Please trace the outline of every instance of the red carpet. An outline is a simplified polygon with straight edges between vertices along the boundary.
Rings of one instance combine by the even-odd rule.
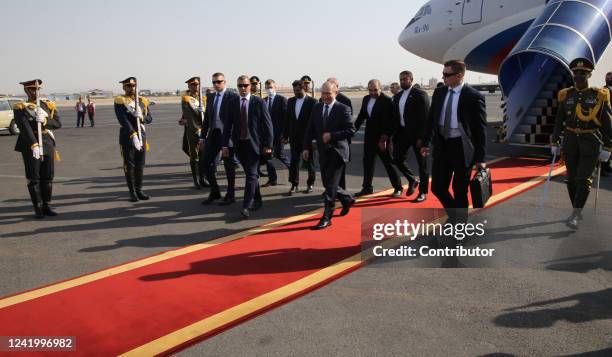
[[[318,287],[359,267],[361,263],[357,261],[343,269],[335,271],[306,287],[291,289],[283,295],[251,301],[253,306],[242,306],[226,316],[218,315],[219,320],[206,329],[208,321],[186,331],[185,327],[215,315],[300,280],[359,253],[361,213],[359,207],[440,207],[431,194],[430,199],[423,204],[412,204],[405,199],[372,198],[357,204],[347,217],[335,217],[331,229],[315,232],[307,229],[318,221],[320,215],[168,259],[45,295],[10,304],[5,303],[11,298],[0,299],[0,336],[76,336],[77,351],[63,353],[86,356],[122,354],[181,329],[174,337],[163,340],[138,354],[166,353],[209,336]],[[504,160],[491,165],[494,182],[494,196],[518,188],[525,182],[548,172],[547,161],[525,158]]]

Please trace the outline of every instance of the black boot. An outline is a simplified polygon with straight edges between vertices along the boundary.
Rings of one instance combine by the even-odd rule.
[[[59,214],[51,208],[50,204],[52,197],[52,181],[44,180],[40,182],[41,188],[41,194],[43,203],[42,208],[43,214],[47,216],[56,216]]]
[[[38,220],[44,218],[42,207],[42,200],[40,186],[37,181],[30,181],[28,184],[28,191],[29,191],[35,214],[35,216]]]
[[[198,162],[194,161],[190,161],[190,163],[191,171],[195,189],[200,189],[203,187],[200,185],[200,181],[198,181]]]
[[[567,220],[566,225],[573,230],[577,230],[578,228],[578,224],[582,217],[581,213],[582,209],[580,208],[574,208],[571,215],[569,216]]]
[[[129,189],[130,199],[131,202],[138,202],[138,198],[135,192],[135,186],[134,181],[135,183],[134,172],[134,168],[128,166],[125,170],[125,175],[128,188]]]
[[[151,198],[142,191],[143,179],[143,168],[139,168],[135,169],[135,193],[139,200],[149,200],[147,199]]]

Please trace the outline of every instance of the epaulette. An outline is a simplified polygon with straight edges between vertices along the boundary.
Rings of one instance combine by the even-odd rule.
[[[114,98],[114,102],[115,104],[124,105],[125,103],[125,99],[123,95],[119,95]]]
[[[56,109],[56,105],[53,101],[47,100],[40,100],[45,103],[47,107],[50,111],[55,111]]]
[[[597,91],[597,99],[605,102],[609,102],[610,100],[610,94],[608,90],[609,89],[603,88],[592,88]]]
[[[147,98],[143,97],[139,97],[145,107],[148,107],[149,105],[149,100]]]
[[[19,103],[14,104],[13,109],[16,110],[25,110],[26,107],[24,103],[23,102],[19,102]]]
[[[187,95],[183,96],[182,97],[182,101],[188,103],[190,102],[190,99],[191,97]]]
[[[566,99],[568,92],[574,88],[575,87],[568,87],[570,88],[561,89],[558,93],[558,102],[562,102]]]

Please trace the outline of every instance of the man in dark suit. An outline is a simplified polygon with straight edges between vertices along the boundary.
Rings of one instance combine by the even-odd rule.
[[[234,144],[235,151],[245,172],[246,179],[243,206],[241,213],[244,218],[249,218],[251,210],[256,210],[262,207],[262,201],[258,179],[258,169],[261,155],[268,155],[272,154],[273,129],[271,117],[262,99],[250,94],[250,82],[248,76],[243,75],[238,78],[237,84],[240,95],[229,103],[227,120],[225,124],[222,153],[224,158],[230,158],[229,142],[231,138]]]
[[[289,194],[298,193],[300,161],[303,148],[304,137],[309,119],[313,108],[316,103],[315,99],[307,95],[304,89],[304,84],[302,80],[297,80],[292,83],[294,96],[288,100],[286,116],[286,120],[284,126],[283,143],[289,142],[291,150],[289,173],[289,181],[292,185]],[[315,180],[315,169],[312,152],[310,152],[309,159],[306,163],[308,171],[307,186],[306,191],[312,190]]]
[[[350,98],[343,94],[339,92],[340,84],[339,80],[335,77],[331,77],[326,80],[332,83],[338,88],[338,92],[336,98],[337,101],[349,107],[351,116],[352,119],[353,111],[352,103]],[[346,173],[347,172],[343,171],[340,182],[340,187],[346,190]],[[349,163],[352,156],[350,150],[351,138],[348,139],[349,145]],[[346,166],[345,169],[346,171]]]
[[[429,175],[427,167],[427,160],[420,153],[430,102],[427,94],[422,90],[412,85],[413,77],[411,71],[404,71],[399,74],[401,91],[395,95],[393,101],[394,111],[393,109],[394,119],[391,126],[390,132],[392,136],[394,163],[399,170],[408,179],[409,185],[405,196],[411,196],[418,186],[420,191],[414,202],[421,202],[426,200],[426,196],[428,192],[429,180]],[[407,155],[411,147],[414,151],[419,171],[419,178],[417,178],[406,164]],[[388,140],[384,135],[381,139],[381,145]]]
[[[219,186],[216,179],[217,157],[223,145],[223,141],[229,106],[233,99],[237,98],[236,94],[226,89],[226,82],[223,73],[213,73],[212,80],[215,92],[206,95],[207,103],[202,131],[200,135],[199,144],[200,150],[204,150],[200,169],[205,173],[210,186],[210,192],[208,198],[201,203],[206,205],[211,203],[216,200],[221,198]],[[226,195],[220,205],[228,205],[235,202],[235,175],[234,152],[233,142],[229,142],[227,145],[229,152],[228,157],[223,159],[224,166],[228,183]]]
[[[602,162],[601,166],[602,170],[601,172],[601,176],[606,177],[608,177],[611,172],[612,174],[612,167],[611,165],[612,159],[610,159],[606,162]],[[606,84],[604,88],[608,91],[609,94],[612,98],[612,72],[607,72],[605,76],[605,82]]]
[[[265,87],[267,96],[264,101],[272,119],[274,135],[273,142],[273,156],[289,169],[290,162],[288,157],[283,154],[284,142],[283,144],[282,139],[287,113],[287,98],[281,95],[276,93],[276,84],[274,80],[268,79],[265,83]],[[277,172],[272,162],[272,156],[266,162],[268,177],[268,181],[261,187],[276,186],[277,184]]]
[[[438,88],[434,91],[421,153],[426,156],[430,153],[429,144],[433,144],[432,191],[444,206],[451,220],[462,221],[467,220],[468,196],[468,189],[472,168],[475,164],[481,168],[485,168],[486,142],[486,108],[484,96],[476,90],[463,82],[466,69],[465,63],[457,60],[451,60],[444,64],[443,74],[445,86]],[[449,186],[452,179],[453,195],[449,192]]]
[[[392,159],[387,146],[383,151],[379,150],[379,140],[384,132],[385,134],[385,128],[390,126],[389,122],[393,120],[393,108],[391,98],[382,93],[380,81],[376,79],[371,79],[368,84],[368,88],[369,94],[363,98],[361,109],[355,123],[356,131],[358,131],[364,121],[367,121],[365,132],[363,158],[363,179],[362,190],[355,195],[357,197],[373,193],[373,188],[372,184],[374,173],[376,155],[380,157],[386,170],[392,185],[395,190],[392,197],[400,197],[403,189],[399,175],[392,164]]]
[[[350,108],[335,100],[339,88],[333,83],[328,81],[321,86],[322,103],[317,103],[313,108],[304,139],[303,146],[303,160],[309,160],[309,150],[312,140],[316,140],[322,177],[325,187],[325,208],[323,216],[317,225],[312,229],[323,229],[330,226],[337,196],[341,202],[343,207],[340,216],[346,215],[355,201],[347,191],[339,186],[341,177],[349,158],[349,143],[348,139],[354,135],[355,129],[350,112]]]

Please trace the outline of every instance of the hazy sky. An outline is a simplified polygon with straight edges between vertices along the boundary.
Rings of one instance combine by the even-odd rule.
[[[343,85],[364,84],[371,78],[377,78],[386,83],[397,80],[397,74],[404,69],[413,70],[417,82],[440,77],[441,66],[413,55],[401,48],[397,41],[398,35],[425,0],[348,1],[312,0],[299,2],[274,0],[248,1],[207,1],[186,0],[175,2],[157,0],[143,1],[86,1],[66,0],[44,1],[21,0],[4,3],[0,16],[0,33],[4,34],[4,45],[0,47],[0,93],[21,93],[20,81],[41,77],[45,83],[45,92],[80,91],[95,88],[120,91],[119,81],[130,75],[138,76],[141,89],[172,90],[185,87],[183,81],[194,75],[201,75],[208,81],[212,72],[223,71],[232,87],[239,74],[258,75],[261,79],[272,78],[284,86],[304,74],[310,74],[318,85],[322,79],[332,76],[338,77]],[[495,80],[494,76],[469,72],[467,80],[473,82]]]

